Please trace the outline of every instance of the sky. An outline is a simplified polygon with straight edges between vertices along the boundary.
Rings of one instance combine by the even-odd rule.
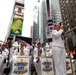
[[[0,3],[0,40],[3,41],[4,41],[9,28],[10,23],[11,19],[14,6],[15,0],[1,0]],[[35,2],[34,1],[36,0],[25,0],[25,4],[24,17],[23,27],[22,36],[29,37],[30,37],[30,30],[32,29],[30,29],[33,24],[33,9]]]

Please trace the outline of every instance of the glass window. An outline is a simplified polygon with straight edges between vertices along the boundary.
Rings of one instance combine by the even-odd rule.
[[[76,17],[75,20],[76,22]]]
[[[68,3],[68,0],[66,0],[66,3]]]
[[[66,23],[66,21],[63,22]]]
[[[68,23],[68,18],[67,21]]]
[[[67,18],[67,15],[66,16]]]
[[[68,28],[68,31],[70,31],[70,28]]]
[[[76,5],[76,0],[74,0],[74,1]]]
[[[67,26],[69,26],[69,23],[67,23]]]
[[[70,0],[70,3],[74,2],[72,1],[74,0]]]

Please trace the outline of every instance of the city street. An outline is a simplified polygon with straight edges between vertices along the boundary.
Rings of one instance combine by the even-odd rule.
[[[76,75],[76,0],[1,0],[0,3],[0,75],[67,75]]]

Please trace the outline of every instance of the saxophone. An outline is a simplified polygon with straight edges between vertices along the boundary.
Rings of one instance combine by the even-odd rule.
[[[38,49],[38,57],[41,57],[42,52],[41,49]]]
[[[24,50],[23,52],[24,48],[21,48],[20,51],[20,56],[24,55]]]
[[[38,49],[38,60],[35,62],[38,63],[39,61],[40,56],[41,58],[42,50],[41,49]]]

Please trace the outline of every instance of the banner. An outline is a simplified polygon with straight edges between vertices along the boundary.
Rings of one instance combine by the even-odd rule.
[[[47,39],[52,38],[52,30],[54,29],[54,25],[50,25],[52,26],[47,26],[46,29],[46,37]]]
[[[66,70],[67,74],[68,74],[72,73],[72,69],[71,60],[70,58],[66,58]]]
[[[22,32],[23,20],[19,18],[13,18],[13,20],[11,28],[11,33],[9,34],[20,35],[22,34]]]
[[[41,69],[42,75],[54,75],[54,71],[53,62],[52,58],[41,58]]]
[[[51,19],[51,15],[50,11],[51,5],[49,4],[51,4],[49,0],[46,0],[46,4],[47,10],[47,18],[48,20]]]
[[[12,75],[29,75],[29,56],[28,58],[24,57],[16,57],[18,58],[14,61],[13,66]]]

